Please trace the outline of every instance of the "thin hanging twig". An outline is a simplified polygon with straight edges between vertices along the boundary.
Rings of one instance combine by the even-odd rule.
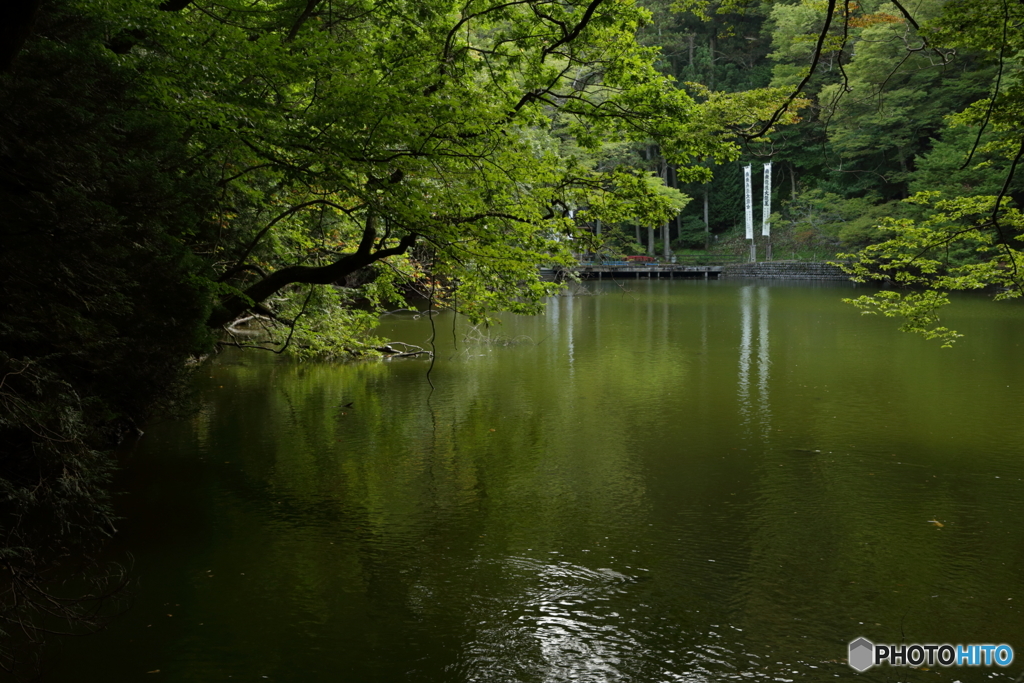
[[[431,388],[431,393],[433,393],[435,387],[431,379],[431,374],[434,367],[436,352],[436,347],[435,343],[436,337],[436,331],[433,313],[433,309],[436,281],[431,279],[431,287],[428,299],[428,317],[430,321],[431,329],[431,336],[429,341],[431,346],[431,353],[430,364],[426,374],[426,378]]]

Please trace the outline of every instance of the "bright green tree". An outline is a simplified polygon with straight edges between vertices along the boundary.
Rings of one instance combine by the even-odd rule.
[[[461,310],[475,317],[499,308],[531,313],[552,287],[537,280],[538,262],[570,263],[570,245],[584,238],[579,221],[615,221],[627,206],[638,221],[658,225],[671,216],[672,207],[625,169],[590,166],[556,142],[559,136],[570,136],[576,147],[593,151],[610,142],[655,140],[684,177],[700,177],[704,169],[685,167],[691,158],[733,158],[732,130],[769,114],[775,93],[739,103],[720,99],[700,105],[653,69],[654,50],[638,47],[634,34],[649,15],[629,2],[528,0],[509,3],[437,1],[354,5],[220,4],[216,13],[191,4],[171,13],[134,2],[108,5],[108,31],[114,36],[141,34],[123,58],[144,74],[155,106],[173,111],[193,130],[192,146],[218,170],[226,198],[203,250],[213,255],[223,295],[209,321],[217,327],[250,310],[274,314],[267,302],[278,294],[307,299],[300,286],[343,283],[368,267],[375,270],[361,293],[373,302],[392,295],[403,281],[427,278],[422,286],[443,297],[457,282]]]
[[[904,318],[903,328],[950,344],[960,335],[941,324],[939,310],[948,303],[948,291],[995,289],[999,299],[1020,297],[1024,256],[1019,247],[1024,221],[1014,196],[1020,185],[1016,175],[1024,150],[1021,128],[1024,96],[1019,55],[1024,47],[1024,36],[1013,28],[1024,18],[1024,10],[1017,6],[981,0],[970,0],[946,4],[941,14],[924,26],[932,46],[944,49],[972,50],[997,64],[990,95],[973,103],[962,112],[949,118],[952,125],[966,127],[944,138],[950,145],[937,146],[921,171],[938,166],[954,172],[953,182],[959,181],[960,188],[951,188],[948,181],[915,195],[910,201],[923,208],[924,218],[891,220],[881,224],[889,239],[863,250],[849,270],[857,279],[888,281],[913,290],[889,290],[852,300],[866,312]],[[992,170],[1002,167],[1001,180],[992,177]]]

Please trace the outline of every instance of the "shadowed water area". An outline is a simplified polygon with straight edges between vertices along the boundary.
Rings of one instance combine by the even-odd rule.
[[[558,297],[536,318],[507,317],[499,327],[473,329],[448,314],[436,315],[437,357],[428,385],[425,359],[346,364],[300,364],[257,353],[225,353],[198,373],[201,410],[188,421],[151,424],[124,464],[121,532],[110,546],[110,558],[134,557],[135,604],[104,633],[66,643],[49,664],[52,681],[359,681],[630,682],[752,680],[970,681],[1018,677],[1024,663],[1024,419],[1023,307],[961,298],[943,322],[968,334],[953,350],[896,331],[893,321],[862,316],[839,300],[853,288],[722,281],[589,283],[590,294]],[[857,676],[845,663],[848,642],[862,635],[877,643],[1010,643],[1019,657],[1009,669],[873,669]],[[422,345],[432,332],[427,317],[386,316],[381,333]]]

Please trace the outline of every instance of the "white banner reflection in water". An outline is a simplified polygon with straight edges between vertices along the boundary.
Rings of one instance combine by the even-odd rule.
[[[769,387],[771,361],[770,356],[769,323],[770,289],[765,286],[748,285],[741,288],[739,293],[740,299],[741,330],[738,385],[737,394],[741,419],[744,426],[750,428],[755,418],[765,434],[770,430],[771,417]],[[751,366],[755,359],[754,338],[755,308],[757,329],[756,346],[756,397],[752,397],[752,389]]]

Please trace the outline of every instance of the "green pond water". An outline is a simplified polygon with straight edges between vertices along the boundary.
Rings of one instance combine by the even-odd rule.
[[[295,363],[257,352],[222,354],[197,375],[200,411],[186,421],[154,423],[125,459],[118,505],[123,518],[107,557],[132,564],[134,603],[105,632],[65,643],[49,655],[48,681],[206,681],[695,682],[733,680],[1012,681],[1024,671],[1024,307],[963,297],[943,321],[968,335],[952,350],[896,331],[894,321],[862,316],[839,300],[853,288],[740,281],[626,281],[587,284],[588,294],[558,297],[536,318],[507,317],[496,329],[474,329],[448,314],[436,315],[437,357],[428,383],[424,358],[345,364]],[[1020,654],[1009,668],[873,669],[858,675],[845,663],[848,643],[861,635],[877,643],[1010,643]],[[381,333],[422,346],[432,333],[427,317],[385,316]]]

